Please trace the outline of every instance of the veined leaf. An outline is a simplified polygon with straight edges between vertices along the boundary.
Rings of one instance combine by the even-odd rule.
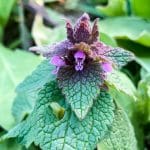
[[[39,64],[41,60],[36,56],[30,53],[17,50],[14,52],[10,51],[10,50],[5,48],[4,46],[0,45],[0,71],[1,69],[0,78],[0,125],[5,129],[9,129],[12,125],[14,122],[14,120],[11,113],[11,108],[13,100],[15,96],[15,89],[18,84],[22,81],[27,74],[31,73],[34,68]],[[6,114],[8,115],[3,115]]]
[[[131,80],[123,73],[119,71],[114,70],[109,74],[107,76],[106,83],[109,88],[109,91],[115,101],[120,104],[123,109],[127,112],[128,116],[132,118],[135,107],[134,108],[135,104],[134,106],[136,99],[137,101],[137,97],[136,95],[137,91]]]
[[[116,89],[116,90],[121,92],[131,97],[136,100],[136,94],[135,96],[136,90],[136,89],[131,80],[123,73],[119,71],[113,70],[112,72],[107,75],[107,77],[106,82],[108,86]]]
[[[116,48],[110,48],[100,52],[100,55],[105,58],[113,62],[115,66],[119,67],[120,68],[123,66],[127,65],[126,64],[134,59],[134,54],[130,52],[119,47],[114,47]]]
[[[89,63],[88,65],[84,67],[83,71],[81,71],[77,72],[74,68],[69,68],[71,67],[65,68],[67,67],[60,69],[60,71],[58,73],[58,82],[62,90],[65,95],[66,101],[70,104],[72,109],[75,113],[79,119],[84,119],[87,114],[89,110],[92,106],[93,104],[93,100],[96,100],[97,97],[100,92],[100,85],[101,85],[103,81],[103,77],[100,76],[101,70],[99,63],[95,63],[91,64]]]
[[[14,101],[12,108],[12,112],[17,122],[21,121],[25,116],[30,114],[34,107],[36,98],[38,93],[41,89],[45,83],[50,82],[50,81],[55,79],[55,76],[51,73],[54,68],[54,66],[50,65],[50,63],[46,60],[45,60],[35,69],[31,75],[27,76],[23,82],[19,84],[19,85],[16,90],[17,94],[17,95]]]
[[[149,122],[150,120],[150,74],[148,74],[145,78],[140,81],[138,85],[138,91],[139,101],[137,103],[138,110],[136,111],[138,111],[140,115],[139,118],[142,118],[143,122],[143,124]]]
[[[131,125],[130,120],[129,120],[127,115],[126,114],[123,110],[119,108],[119,109],[116,110],[114,121],[111,129],[110,130],[109,134],[98,144],[98,150],[121,150],[125,149],[130,150],[137,150],[137,145],[136,138],[135,138],[133,126]]]
[[[67,150],[65,149],[74,150],[84,150],[82,149],[90,150],[95,148],[98,141],[104,137],[113,121],[114,113],[113,113],[115,108],[113,103],[113,99],[110,96],[106,91],[101,91],[101,94],[97,98],[91,110],[87,115],[84,120],[80,121],[72,111],[69,107],[64,104],[64,97],[60,93],[62,92],[58,88],[55,81],[49,83],[45,85],[43,89],[39,92],[37,101],[33,111],[29,117],[24,121],[8,132],[2,139],[10,138],[16,136],[19,142],[27,147],[33,142],[37,145],[39,145],[41,149],[45,150],[50,149],[56,149]],[[59,120],[53,113],[53,111],[50,106],[50,102],[57,102],[66,109],[65,113],[63,118]]]
[[[134,17],[118,17],[114,18],[110,18],[100,21],[100,26],[101,32],[103,32],[109,35],[110,36],[114,37],[118,39],[128,39],[141,44],[145,46],[146,46],[150,47],[150,22],[148,21],[146,21],[140,18]]]

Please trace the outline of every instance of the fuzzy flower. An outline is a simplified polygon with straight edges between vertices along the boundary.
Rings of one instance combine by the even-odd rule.
[[[125,65],[128,61],[132,60],[133,56],[131,53],[120,48],[113,48],[109,46],[106,45],[98,40],[99,38],[98,24],[98,20],[97,18],[94,22],[92,27],[90,24],[90,19],[88,14],[84,13],[77,21],[73,27],[70,21],[66,21],[67,37],[67,39],[63,41],[49,46],[41,47],[33,47],[29,49],[43,54],[46,58],[50,60],[50,63],[56,66],[56,71],[55,69],[54,73],[59,73],[59,69],[70,66],[70,67],[74,68],[75,71],[79,72],[83,71],[85,67],[89,65],[91,63],[95,62],[101,64],[98,66],[100,66],[104,73],[111,72],[113,67],[117,66],[118,67]]]
[[[83,65],[86,57],[84,52],[80,51],[77,51],[74,55],[75,60],[76,64],[75,67],[76,71],[80,71],[83,70]]]
[[[50,63],[56,66],[56,70],[53,71],[54,74],[58,74],[56,73],[58,72],[60,67],[65,66],[65,61],[61,58],[58,56],[53,56],[51,59]]]
[[[100,65],[102,65],[102,68],[104,72],[111,72],[112,71],[112,67],[111,63],[105,62],[104,62]]]

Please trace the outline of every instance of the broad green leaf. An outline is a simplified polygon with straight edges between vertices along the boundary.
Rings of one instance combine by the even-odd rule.
[[[7,140],[6,140],[2,142],[0,142],[0,150],[22,150],[22,146],[21,146],[18,144],[17,143],[14,139],[9,139]]]
[[[119,16],[126,15],[127,13],[127,7],[126,0],[108,0],[108,4],[103,6],[103,5],[95,7],[101,12],[99,13],[101,13],[107,16]]]
[[[116,103],[118,103],[128,115],[129,118],[132,119],[134,112],[135,108],[136,110],[135,103],[135,99],[132,97],[122,92],[117,90],[112,87],[110,89],[109,87],[109,92],[111,96],[112,96]]]
[[[113,70],[113,72],[107,75],[106,83],[109,88],[109,91],[112,96],[116,102],[120,104],[125,111],[127,112],[128,116],[132,117],[134,109],[134,104],[136,99],[137,100],[136,94],[137,92],[135,87],[130,79],[123,73],[119,71]]]
[[[143,133],[141,126],[140,127],[139,122],[141,122],[141,120],[137,114],[136,111],[139,110],[139,106],[136,105],[138,101],[137,92],[136,88],[135,87],[131,81],[124,73],[117,71],[113,71],[112,74],[108,74],[108,81],[106,81],[109,88],[109,92],[113,98],[117,103],[121,105],[122,109],[127,113],[129,118],[131,119],[135,129],[136,133],[135,133],[138,140],[138,147],[141,149],[143,149],[143,136],[144,138]]]
[[[23,51],[17,50],[14,52],[13,52],[1,45],[0,46],[0,71],[1,69],[0,78],[0,124],[4,129],[8,129],[14,124],[14,120],[11,113],[11,108],[13,100],[15,96],[15,89],[18,84],[23,80],[25,76],[32,72],[32,71],[40,62],[41,61],[39,57],[33,55],[33,54]],[[3,115],[6,114],[8,115]]]
[[[98,144],[98,150],[131,150],[138,150],[137,145],[136,139],[135,136],[133,127],[125,112],[121,109],[119,107],[116,111],[114,121],[111,129],[110,130],[109,134]]]
[[[33,111],[27,119],[8,132],[2,139],[17,137],[19,142],[27,147],[33,142],[37,145],[39,145],[41,149],[45,150],[49,149],[74,150],[84,150],[82,149],[90,150],[94,149],[99,140],[100,140],[104,137],[113,121],[115,107],[113,103],[113,99],[110,96],[106,91],[101,91],[101,94],[97,98],[91,110],[85,118],[84,120],[80,121],[76,116],[71,110],[69,106],[64,105],[64,97],[59,93],[61,92],[58,88],[56,82],[50,82],[44,86],[44,87],[39,93],[37,101]],[[59,103],[63,107],[65,107],[65,113],[63,118],[59,120],[53,113],[53,111],[49,104],[54,101]]]
[[[0,26],[4,27],[8,20],[13,6],[15,4],[16,0],[0,0]]]
[[[108,45],[115,47],[117,46],[117,43],[114,38],[111,37],[106,34],[101,32],[100,35],[100,41],[104,42],[107,46]]]
[[[36,90],[35,91],[42,87],[44,84],[50,81],[55,79],[55,75],[52,72],[53,68],[54,70],[55,68],[54,66],[50,64],[48,60],[43,60],[45,61],[42,61],[32,73],[32,74],[27,76],[22,83],[19,84],[16,90],[18,93],[25,92],[25,91],[28,92],[32,91]]]
[[[146,71],[150,73],[150,58],[148,57],[139,57],[137,58],[136,59],[136,60]]]
[[[139,117],[142,118],[143,122],[142,122],[143,124],[150,121],[150,74],[148,74],[145,78],[140,81],[138,85],[138,91],[139,101],[137,103],[138,110],[136,111],[138,111],[140,115]]]
[[[101,56],[105,58],[104,59],[112,61],[112,63],[116,66],[120,68],[125,65],[129,62],[133,60],[134,58],[134,54],[129,51],[125,50],[124,49],[119,47],[114,47],[116,48],[109,48],[101,52]]]
[[[101,32],[108,34],[110,36],[114,37],[118,39],[128,39],[141,44],[145,46],[146,46],[150,47],[150,21],[147,21],[140,18],[134,17],[118,17],[114,18],[110,18],[100,21],[100,25]]]
[[[62,91],[65,95],[66,101],[70,104],[72,109],[75,113],[79,119],[84,119],[93,104],[93,102],[97,97],[100,92],[100,85],[102,84],[103,80],[100,74],[102,72],[100,67],[99,63],[95,63],[91,64],[89,63],[86,67],[85,65],[83,71],[77,71],[73,68],[67,67],[69,68],[62,68],[58,73],[58,82],[60,86],[62,89]]]
[[[150,57],[150,54],[149,47],[147,47],[138,43],[135,42],[128,39],[117,39],[117,43],[119,47],[123,47],[125,49],[132,51],[138,58],[143,57],[141,58],[146,57]]]
[[[130,0],[131,2],[131,7],[134,15],[135,15],[145,18],[150,19],[150,11],[149,7],[150,5],[150,1],[148,0],[143,0],[141,4],[141,0]]]
[[[131,97],[136,100],[136,89],[131,80],[123,73],[119,71],[115,70],[112,71],[112,72],[107,75],[107,77],[106,82],[108,86],[114,88],[119,92],[119,91]]]
[[[23,118],[30,114],[34,107],[36,98],[39,91],[43,86],[45,83],[49,82],[54,79],[55,79],[55,76],[51,73],[54,68],[54,66],[50,65],[50,63],[46,60],[45,60],[35,69],[31,75],[27,76],[23,82],[19,84],[19,85],[16,90],[17,94],[17,95],[14,101],[12,108],[12,112],[17,122],[21,121]]]

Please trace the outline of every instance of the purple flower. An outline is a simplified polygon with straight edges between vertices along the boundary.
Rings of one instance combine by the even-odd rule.
[[[50,61],[50,63],[56,66],[56,70],[53,71],[54,74],[57,74],[58,70],[59,72],[60,67],[61,67],[66,65],[64,60],[61,58],[59,57],[61,56],[53,56]]]
[[[112,64],[108,62],[104,62],[100,65],[102,65],[102,68],[104,72],[112,72]]]
[[[84,53],[85,52],[79,51],[77,51],[74,55],[75,60],[76,64],[75,67],[76,71],[80,71],[83,70],[83,65],[86,57]]]
[[[89,65],[89,63],[98,62],[100,63],[100,67],[102,68],[104,72],[109,72],[112,70],[112,66],[118,65],[119,64],[124,65],[129,59],[126,59],[122,58],[117,60],[116,58],[118,58],[122,57],[122,54],[120,54],[120,51],[123,52],[126,58],[131,55],[128,53],[124,53],[125,52],[119,48],[113,48],[109,46],[106,45],[98,40],[99,38],[98,23],[98,19],[95,20],[92,27],[90,25],[90,19],[88,14],[85,13],[79,18],[74,26],[67,20],[66,24],[67,34],[67,39],[63,41],[49,46],[41,47],[32,47],[30,50],[39,52],[43,54],[43,56],[50,60],[51,63],[56,66],[55,74],[56,73],[57,73],[61,67],[66,67],[71,66],[69,67],[75,68],[75,71],[83,71],[85,67]],[[117,54],[117,56],[113,57]]]

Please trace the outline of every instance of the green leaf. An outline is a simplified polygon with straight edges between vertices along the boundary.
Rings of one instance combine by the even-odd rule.
[[[118,39],[128,39],[141,44],[145,46],[146,46],[150,47],[150,21],[147,21],[140,18],[134,17],[118,17],[114,18],[110,18],[100,21],[100,26],[101,32],[108,34],[109,36],[114,37]]]
[[[115,47],[117,46],[117,43],[115,39],[106,34],[101,32],[100,35],[100,41],[104,42],[107,46],[108,45]]]
[[[22,150],[22,147],[18,144],[17,143],[14,139],[10,139],[6,140],[2,142],[0,142],[0,150]]]
[[[114,105],[113,100],[110,96],[106,91],[101,91],[101,93],[98,97],[93,106],[91,110],[85,118],[84,120],[80,121],[68,106],[64,105],[64,97],[60,93],[62,92],[58,88],[56,82],[50,82],[44,86],[44,87],[39,93],[37,101],[33,111],[29,117],[24,121],[8,132],[2,139],[10,138],[16,136],[19,142],[27,147],[33,142],[37,145],[39,145],[41,149],[45,150],[50,149],[56,149],[67,150],[65,149],[74,150],[84,150],[82,149],[90,150],[95,148],[98,141],[104,137],[113,121],[114,113]],[[63,118],[59,120],[53,113],[53,111],[49,104],[54,101],[59,103],[63,107],[66,109],[65,114]]]
[[[137,95],[136,97],[137,91],[131,80],[123,73],[119,71],[113,70],[113,72],[107,75],[106,83],[109,88],[109,91],[111,95],[117,103],[119,103],[124,110],[125,111],[126,111],[129,117],[132,117],[133,115],[134,110],[135,102],[137,99]]]
[[[113,98],[116,102],[116,103],[120,105],[125,112],[127,113],[129,118],[131,119],[135,129],[136,133],[136,137],[138,140],[138,145],[139,149],[143,149],[143,145],[144,139],[143,132],[141,127],[141,123],[140,125],[138,124],[144,121],[140,121],[144,118],[144,116],[140,118],[138,113],[135,112],[139,111],[139,107],[140,108],[137,104],[138,104],[138,100],[139,98],[137,95],[137,90],[132,82],[124,73],[117,71],[114,70],[111,74],[108,74],[107,79],[107,81],[106,81],[109,88],[109,92]]]
[[[55,79],[55,75],[54,75],[51,73],[54,68],[54,66],[50,65],[50,63],[46,60],[45,60],[35,69],[31,75],[27,76],[23,82],[19,84],[19,85],[16,90],[17,94],[17,95],[14,101],[12,108],[12,112],[17,122],[20,122],[25,116],[30,114],[34,107],[36,98],[39,91],[40,91],[44,84],[50,82],[50,81]]]
[[[123,48],[131,51],[138,57],[150,57],[150,54],[149,47],[147,47],[138,43],[135,42],[128,39],[117,39],[117,43],[119,47],[123,47]]]
[[[148,57],[139,57],[137,58],[136,59],[136,60],[146,71],[150,73],[150,58]]]
[[[102,84],[103,80],[100,74],[102,72],[100,67],[99,63],[95,63],[91,64],[89,63],[86,67],[85,65],[83,71],[77,71],[73,68],[67,67],[69,68],[62,68],[58,73],[58,80],[59,84],[62,89],[62,90],[65,95],[66,101],[70,104],[72,109],[75,113],[79,119],[84,119],[87,114],[89,110],[92,106],[93,104],[93,100],[95,100],[100,92],[100,85]]]
[[[127,115],[126,114],[122,109],[118,108],[116,111],[114,121],[111,129],[110,130],[109,134],[105,137],[105,139],[98,144],[98,150],[121,150],[125,149],[130,150],[137,150],[137,144],[134,132],[133,126],[131,124],[130,120],[129,120]]]
[[[15,89],[18,84],[30,73],[31,73],[34,68],[41,62],[40,58],[30,53],[23,51],[17,50],[14,52],[13,52],[1,45],[0,46],[0,71],[1,69],[0,78],[0,125],[5,129],[9,129],[14,123],[14,118],[12,117],[11,110],[12,103],[15,96]],[[3,115],[6,114],[8,115]]]
[[[106,82],[109,87],[115,89],[119,92],[121,92],[131,97],[136,100],[136,89],[131,80],[123,73],[119,71],[115,70],[112,71],[112,72],[107,75]]]
[[[0,0],[0,26],[4,27],[8,20],[13,6],[15,4],[16,0],[10,0],[8,1],[4,0]]]
[[[114,64],[116,66],[120,68],[121,67],[127,64],[128,62],[133,60],[134,58],[134,54],[130,52],[119,47],[115,47],[117,48],[111,48],[103,51],[101,55],[105,58],[111,60]]]
[[[140,16],[144,18],[150,19],[150,11],[149,7],[150,5],[150,1],[148,0],[143,0],[141,4],[141,0],[131,0],[131,4],[132,10],[134,15]]]
[[[142,120],[142,122],[143,124],[149,122],[150,120],[150,74],[148,74],[145,78],[140,81],[138,85],[138,91],[139,101],[137,103],[138,110],[137,110],[139,114],[139,118],[143,119]]]
[[[108,0],[107,4],[108,2],[108,4],[103,6],[102,4],[102,6],[98,6],[96,7],[100,12],[101,13],[107,16],[118,16],[127,15],[127,7],[126,0]]]

